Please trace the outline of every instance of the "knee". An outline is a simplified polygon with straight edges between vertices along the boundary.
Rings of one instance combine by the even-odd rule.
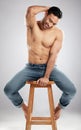
[[[73,95],[75,95],[77,91],[75,85],[73,83],[71,86],[71,95],[75,96]]]
[[[8,97],[10,95],[12,91],[11,86],[8,82],[4,88],[4,92]]]

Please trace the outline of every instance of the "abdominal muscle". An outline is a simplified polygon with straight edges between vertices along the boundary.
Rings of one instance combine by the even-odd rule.
[[[43,49],[37,48],[39,49],[35,48],[31,49],[31,47],[28,51],[28,62],[34,64],[46,64],[48,62],[49,54],[49,49]]]

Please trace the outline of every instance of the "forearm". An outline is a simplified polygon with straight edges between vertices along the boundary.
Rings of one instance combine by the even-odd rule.
[[[49,78],[55,64],[56,58],[56,57],[51,56],[48,61],[46,71],[44,77]]]
[[[36,15],[37,14],[41,12],[44,12],[48,10],[50,8],[47,6],[42,6],[34,5],[36,6],[32,6],[28,7],[28,10],[33,12],[32,13]]]
[[[49,57],[46,70],[45,75],[45,77],[49,78],[50,75],[52,71],[56,61],[58,54],[62,47],[62,33],[60,33],[59,36],[60,37],[56,40],[55,41],[53,45],[50,50]]]

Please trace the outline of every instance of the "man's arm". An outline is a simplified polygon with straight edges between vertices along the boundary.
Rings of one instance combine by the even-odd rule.
[[[54,42],[54,43],[51,48],[50,51],[50,53],[47,65],[46,71],[44,77],[41,78],[37,80],[37,84],[38,83],[42,86],[47,84],[49,81],[49,77],[53,69],[57,56],[59,52],[62,47],[62,43],[63,35],[62,31],[59,31],[58,37]]]
[[[62,31],[60,31],[58,37],[55,41],[52,47],[51,48],[49,57],[46,70],[44,77],[49,78],[50,75],[52,71],[56,61],[57,57],[58,54],[62,47],[63,34]]]
[[[26,22],[28,28],[29,26],[31,29],[36,22],[35,15],[41,12],[45,12],[50,8],[46,6],[31,6],[29,7],[28,8],[26,14]]]

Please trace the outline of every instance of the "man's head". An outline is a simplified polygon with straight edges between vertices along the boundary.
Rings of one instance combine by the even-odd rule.
[[[44,29],[48,29],[51,28],[58,23],[59,19],[63,18],[62,17],[62,12],[58,7],[52,6],[54,7],[49,8],[45,15],[44,19],[43,20],[43,25]]]
[[[57,7],[54,6],[48,9],[48,15],[53,14],[59,18],[60,20],[62,17],[62,11]]]

